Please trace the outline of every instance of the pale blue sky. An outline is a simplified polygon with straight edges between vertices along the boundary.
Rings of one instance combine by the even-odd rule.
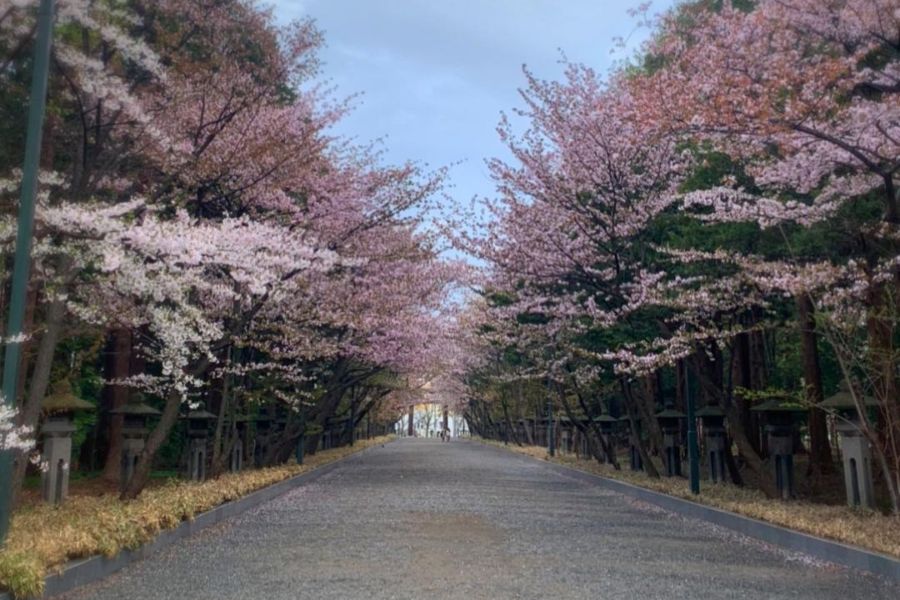
[[[340,97],[362,92],[357,109],[338,126],[337,132],[364,142],[384,137],[386,160],[395,164],[411,159],[435,168],[452,164],[450,194],[459,202],[467,203],[474,195],[490,196],[494,190],[483,159],[508,156],[495,131],[501,112],[522,106],[517,90],[524,83],[521,67],[524,63],[540,78],[559,78],[561,49],[570,61],[586,63],[603,74],[622,53],[611,55],[615,36],[629,37],[629,46],[636,47],[646,31],[635,31],[635,20],[626,13],[638,0],[270,0],[280,21],[310,15],[325,33],[323,78],[332,81]],[[672,0],[655,0],[653,11],[663,10],[672,4]]]

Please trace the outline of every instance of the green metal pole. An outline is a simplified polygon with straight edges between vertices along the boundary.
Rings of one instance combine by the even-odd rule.
[[[22,333],[25,310],[26,294],[29,276],[34,216],[43,125],[46,103],[54,5],[54,0],[41,0],[37,20],[37,35],[35,48],[22,184],[21,191],[8,323],[6,335],[11,338]],[[0,546],[4,543],[8,533],[11,514],[13,452],[0,450]],[[21,342],[13,342],[6,345],[4,357],[2,389],[3,399],[9,406],[15,406],[21,354]]]
[[[687,358],[684,361],[684,374],[685,398],[687,417],[687,435],[691,493],[695,495],[700,494],[700,478],[699,449],[696,425],[696,421],[694,399],[689,379],[689,370],[687,364]]]

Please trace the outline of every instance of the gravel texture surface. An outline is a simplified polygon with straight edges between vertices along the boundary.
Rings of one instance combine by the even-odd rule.
[[[842,599],[900,598],[900,588],[864,574],[817,563],[801,555],[783,552],[698,521],[683,518],[550,471],[543,464],[476,443],[460,441],[402,440],[350,458],[332,472],[224,524],[207,529],[107,579],[58,598],[70,600],[226,599],[495,599],[512,598],[537,599],[774,598]]]

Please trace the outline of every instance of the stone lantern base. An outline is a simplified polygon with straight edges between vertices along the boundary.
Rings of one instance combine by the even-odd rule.
[[[774,464],[776,486],[783,500],[793,499],[794,493],[793,450],[793,440],[792,431],[773,427],[768,434],[768,448]]]
[[[204,437],[195,437],[190,440],[188,464],[188,478],[192,481],[202,482],[206,479],[207,439]]]
[[[680,446],[679,447],[677,434],[672,432],[664,432],[664,459],[666,470],[666,475],[670,477],[682,475]]]
[[[718,429],[707,426],[705,438],[710,480],[715,483],[720,481],[724,482],[726,477],[725,472],[725,455],[726,441],[724,428]]]
[[[841,441],[841,451],[846,492],[848,505],[874,508],[875,504],[871,465],[871,453],[868,441],[855,426],[847,423],[839,423],[837,427]]]
[[[123,491],[132,478],[139,457],[145,446],[145,440],[143,436],[134,437],[126,436],[123,440],[121,464],[120,477],[120,486]]]
[[[41,428],[44,438],[43,443],[42,462],[44,466],[42,474],[42,496],[45,501],[55,504],[61,503],[68,495],[71,453],[72,449],[72,438],[75,428],[71,420],[67,418],[50,420]]]

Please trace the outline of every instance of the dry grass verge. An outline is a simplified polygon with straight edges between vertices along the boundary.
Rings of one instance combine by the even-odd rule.
[[[40,504],[21,509],[14,514],[7,543],[0,553],[0,590],[8,590],[16,599],[42,595],[45,575],[52,569],[62,567],[68,560],[101,554],[111,557],[123,549],[134,549],[152,540],[163,530],[176,527],[182,522],[222,504],[238,499],[255,491],[391,439],[386,436],[369,440],[360,440],[353,446],[322,451],[307,457],[303,465],[291,464],[224,475],[218,479],[199,483],[171,480],[164,485],[147,490],[133,502],[122,502],[114,495],[70,497],[61,507]]]
[[[699,496],[691,494],[687,480],[682,478],[651,479],[641,472],[617,471],[607,465],[600,465],[596,461],[579,459],[572,455],[549,457],[545,447],[505,445],[491,440],[479,440],[513,451],[612,479],[624,481],[637,486],[718,508],[812,535],[864,548],[900,558],[900,518],[869,510],[840,506],[817,504],[802,501],[784,502],[768,498],[758,490],[742,488],[731,485],[704,483]]]

